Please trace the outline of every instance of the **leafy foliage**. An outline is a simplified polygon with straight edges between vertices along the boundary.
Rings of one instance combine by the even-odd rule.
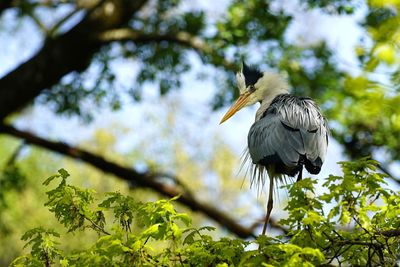
[[[23,235],[21,239],[27,242],[25,246],[30,246],[32,250],[31,251],[31,255],[19,258],[16,266],[20,265],[25,266],[49,266],[53,263],[56,257],[62,257],[62,252],[56,247],[59,243],[53,239],[61,236],[53,230],[48,230],[38,227],[28,231]]]
[[[399,71],[398,63],[400,59],[399,40],[399,30],[398,26],[400,6],[398,1],[372,1],[367,1],[369,10],[362,24],[367,32],[367,38],[363,38],[355,49],[359,62],[359,73],[345,75],[342,86],[337,91],[329,93],[333,105],[329,112],[329,116],[337,121],[342,126],[334,129],[334,136],[341,143],[345,145],[346,151],[353,158],[370,155],[376,147],[384,147],[390,156],[387,163],[400,158],[399,149],[400,145],[398,137],[400,133],[400,111],[398,107],[400,102],[399,93]]]
[[[316,194],[316,181],[308,178],[287,187],[290,199],[286,208],[289,217],[280,221],[287,233],[276,237],[260,236],[255,240],[249,241],[227,237],[216,240],[206,233],[215,229],[211,227],[193,228],[189,216],[176,211],[172,203],[175,199],[142,203],[116,192],[105,194],[103,201],[97,202],[95,191],[81,189],[67,183],[68,173],[62,169],[43,183],[48,186],[56,179],[62,179],[57,187],[47,192],[49,200],[46,204],[68,231],[86,231],[90,229],[98,233],[98,240],[88,248],[67,252],[61,251],[55,238],[60,238],[59,233],[38,227],[28,231],[22,238],[31,249],[30,254],[21,256],[14,260],[11,266],[49,266],[58,262],[62,266],[247,266],[315,266],[323,264],[344,264],[363,266],[368,264],[384,266],[393,266],[400,254],[400,224],[398,218],[399,194],[386,188],[383,174],[376,171],[377,162],[369,159],[363,159],[356,162],[342,162],[343,176],[330,176],[325,179],[323,186],[326,192]],[[107,222],[105,218],[112,213],[113,223]]]
[[[398,229],[399,225],[398,220],[392,218],[398,216],[395,206],[386,206],[392,197],[396,201],[400,201],[398,193],[386,188],[382,188],[385,184],[383,174],[376,172],[377,161],[366,159],[355,162],[341,162],[344,177],[334,176],[329,176],[323,185],[329,192],[316,196],[313,185],[317,182],[307,178],[289,187],[290,199],[287,208],[289,215],[288,219],[283,220],[283,224],[289,225],[289,234],[293,243],[298,245],[307,244],[324,252],[329,262],[337,261],[339,263],[344,262],[353,265],[366,265],[370,263],[374,265],[394,265],[399,254],[399,237],[388,236],[386,231],[390,229]],[[328,213],[325,209],[332,205]],[[387,213],[383,211],[391,210]],[[341,228],[337,228],[338,224]]]

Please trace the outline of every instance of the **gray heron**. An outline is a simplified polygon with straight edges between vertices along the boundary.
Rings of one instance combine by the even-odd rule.
[[[251,183],[261,187],[269,177],[269,193],[265,221],[262,233],[264,236],[273,206],[273,189],[275,180],[284,181],[285,177],[297,177],[297,181],[302,180],[303,166],[310,174],[319,174],[324,160],[328,143],[328,130],[326,121],[316,103],[310,97],[300,97],[289,93],[288,83],[278,74],[267,72],[263,73],[256,69],[248,66],[243,62],[243,67],[236,75],[240,96],[223,117],[220,123],[225,122],[243,107],[252,105],[258,102],[261,104],[256,113],[255,121],[248,134],[248,147],[244,161],[251,160],[250,167]]]

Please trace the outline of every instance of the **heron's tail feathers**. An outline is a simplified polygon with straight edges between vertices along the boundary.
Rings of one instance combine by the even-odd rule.
[[[287,176],[280,174],[276,173],[272,165],[267,167],[259,164],[254,164],[251,159],[250,154],[247,148],[243,152],[241,158],[241,162],[240,172],[243,171],[246,177],[250,177],[250,187],[255,187],[259,195],[265,187],[266,181],[269,179],[275,179],[275,181],[280,181],[286,184],[287,182],[286,180]],[[276,188],[274,189],[278,190],[279,183],[274,183]]]

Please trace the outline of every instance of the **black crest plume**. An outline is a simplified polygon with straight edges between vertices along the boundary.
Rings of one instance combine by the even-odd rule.
[[[249,67],[248,64],[247,66],[243,60],[243,75],[244,73],[246,87],[250,85],[254,85],[263,75],[260,71],[255,68]]]

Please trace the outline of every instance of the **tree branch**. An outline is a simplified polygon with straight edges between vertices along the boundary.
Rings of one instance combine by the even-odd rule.
[[[26,143],[36,145],[72,158],[78,159],[104,172],[112,174],[130,183],[143,187],[149,188],[169,198],[180,195],[177,201],[188,207],[194,211],[200,211],[226,228],[231,232],[242,238],[256,237],[252,229],[243,226],[237,223],[235,219],[220,211],[213,206],[202,203],[195,199],[192,195],[180,190],[174,186],[161,183],[157,179],[158,177],[151,173],[146,172],[142,173],[130,168],[124,167],[107,160],[102,157],[81,149],[73,147],[61,142],[50,141],[37,136],[31,133],[19,130],[11,126],[5,125],[0,125],[0,133],[8,134],[25,140]]]
[[[2,0],[4,1],[0,1],[0,17],[2,13],[2,12],[7,9],[13,6],[12,5],[13,0]]]
[[[204,40],[196,36],[191,35],[190,33],[181,31],[174,34],[170,33],[171,34],[145,33],[133,30],[129,28],[122,28],[120,29],[114,29],[100,33],[98,37],[102,42],[123,41],[146,42],[153,42],[168,41],[175,42],[194,49],[199,51],[203,53],[208,53],[212,52],[211,49]]]
[[[34,12],[33,10],[29,15],[29,16],[39,29],[43,34],[48,35],[49,32],[47,28],[46,27],[39,18]]]
[[[348,141],[346,141],[344,137],[338,132],[333,129],[331,129],[332,136],[344,147],[345,151],[345,152],[349,157],[351,159],[356,159],[362,156],[370,156],[371,158],[379,163],[377,167],[391,179],[400,185],[400,178],[389,171],[387,164],[384,164],[372,157],[372,153],[373,149],[372,150],[373,144],[371,143],[367,144],[364,148],[364,150],[363,150],[361,145],[360,144],[360,140],[358,140],[356,136],[352,136],[352,140]]]
[[[128,28],[123,28],[119,29],[114,29],[105,31],[98,35],[99,40],[106,43],[111,42],[117,41],[121,42],[132,41],[136,43],[160,42],[163,41],[172,42],[194,50],[201,55],[211,55],[216,54],[212,47],[208,45],[205,40],[197,36],[195,36],[190,33],[184,31],[180,31],[175,33],[162,34],[156,33],[146,33],[138,31]],[[223,58],[222,64],[226,69],[235,71],[237,69],[237,65]]]
[[[394,181],[400,185],[400,178],[396,177],[393,173],[391,173],[385,165],[381,163],[379,163],[377,167],[390,178]]]
[[[396,237],[400,236],[400,228],[396,228],[398,229],[392,229],[379,232],[378,233],[386,237]]]
[[[56,35],[58,30],[71,18],[81,10],[77,9],[74,9],[53,25],[51,28],[48,32],[48,34],[52,37],[54,37]]]
[[[55,84],[65,75],[73,71],[81,72],[88,67],[94,54],[105,44],[94,37],[101,32],[126,25],[134,13],[138,11],[148,0],[108,0],[106,1],[100,1],[101,4],[91,12],[87,12],[86,16],[77,25],[67,32],[54,38],[48,38],[39,52],[26,62],[20,65],[15,69],[0,79],[0,122],[9,114],[25,106],[44,90]],[[0,7],[5,6],[8,4],[3,4]]]
[[[26,145],[25,141],[24,139],[14,151],[10,157],[7,161],[5,166],[7,166],[9,167],[14,165],[18,157],[20,156],[21,152]]]

